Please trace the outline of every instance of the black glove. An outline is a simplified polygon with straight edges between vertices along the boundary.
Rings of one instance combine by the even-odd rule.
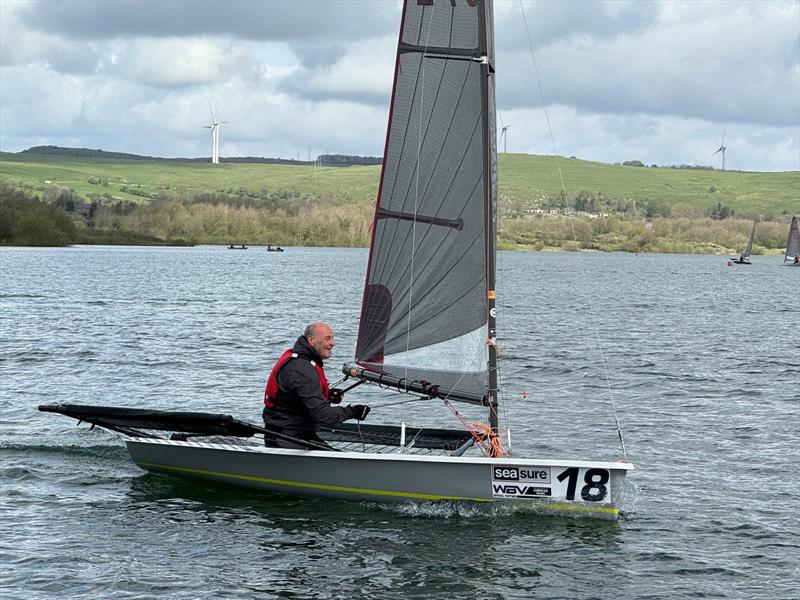
[[[350,418],[354,418],[360,421],[365,420],[371,409],[368,405],[348,405],[348,409],[350,410],[351,416]]]
[[[328,399],[331,404],[338,404],[342,401],[344,394],[343,390],[337,389],[330,389],[328,395]]]

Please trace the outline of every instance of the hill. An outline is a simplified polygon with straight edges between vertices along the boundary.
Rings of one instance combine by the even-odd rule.
[[[38,156],[55,156],[109,159],[160,161],[210,163],[210,158],[166,158],[85,148],[72,148],[46,145],[29,148],[18,154],[28,154]],[[302,161],[291,159],[260,157],[223,157],[219,159],[225,163],[254,163],[258,164],[325,165],[342,166],[376,164],[381,164],[381,157],[342,155],[337,154],[333,155],[324,154],[318,156],[315,161]]]
[[[32,151],[0,154],[0,203],[14,191],[61,208],[72,216],[78,228],[73,238],[88,243],[129,243],[136,240],[169,243],[229,243],[361,246],[368,244],[372,211],[380,173],[379,165],[336,166],[304,163],[226,163],[215,165],[200,160],[162,159],[96,151],[75,150],[75,154],[64,154],[65,149],[39,154]],[[602,164],[570,158],[509,154],[499,155],[499,246],[503,248],[538,249],[550,248],[677,252],[734,252],[744,247],[754,218],[759,220],[754,253],[776,252],[785,244],[788,215],[800,213],[800,173],[757,173]],[[0,237],[10,243],[32,238],[10,230]],[[51,218],[40,210],[33,221]],[[15,219],[28,209],[20,204]]]
[[[326,165],[276,159],[239,159],[212,166],[207,159],[166,159],[82,149],[35,147],[20,153],[0,153],[0,183],[10,182],[31,192],[43,192],[50,184],[70,188],[83,199],[104,195],[140,202],[146,198],[239,190],[256,191],[265,189],[275,193],[359,203],[374,201],[380,170],[379,165],[361,165],[337,168],[348,163],[340,158]],[[740,216],[765,218],[798,211],[800,204],[800,172],[764,173],[623,166],[559,157],[557,164],[554,157],[518,154],[499,154],[499,191],[502,200],[518,211],[555,207],[561,195],[571,201],[580,196],[594,200],[597,208],[612,208],[628,202],[641,206],[690,206],[703,212],[717,205],[727,206]],[[355,159],[380,160],[373,157],[349,157]],[[566,195],[561,191],[561,175],[564,181]]]

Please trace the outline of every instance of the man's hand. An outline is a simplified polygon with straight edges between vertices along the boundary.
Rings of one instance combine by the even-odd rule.
[[[348,409],[350,410],[351,416],[350,418],[354,418],[360,421],[365,420],[371,409],[368,405],[348,405]]]
[[[338,404],[342,401],[344,394],[343,390],[337,389],[330,389],[328,395],[328,399],[331,404]]]

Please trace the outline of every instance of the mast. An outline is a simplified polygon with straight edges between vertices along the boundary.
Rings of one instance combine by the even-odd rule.
[[[495,282],[496,228],[494,198],[493,162],[492,157],[494,144],[490,111],[494,106],[491,94],[490,78],[494,72],[494,68],[490,61],[490,50],[488,42],[487,4],[486,0],[478,0],[479,16],[479,55],[481,62],[481,86],[484,146],[484,184],[486,272],[488,360],[488,372],[489,378],[487,394],[489,424],[493,432],[497,433],[499,424],[498,411],[498,385],[496,335],[496,299]]]

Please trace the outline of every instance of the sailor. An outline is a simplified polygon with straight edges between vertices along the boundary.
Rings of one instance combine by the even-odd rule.
[[[317,437],[316,430],[321,427],[332,427],[348,419],[365,420],[371,407],[364,405],[333,406],[341,401],[341,394],[331,391],[323,369],[323,361],[330,358],[335,344],[333,329],[325,322],[314,322],[309,324],[292,349],[285,351],[271,370],[265,391],[263,416],[266,429],[301,440],[308,440],[324,446],[324,442]],[[301,444],[282,439],[271,438],[266,434],[265,443],[269,447],[308,448]]]

